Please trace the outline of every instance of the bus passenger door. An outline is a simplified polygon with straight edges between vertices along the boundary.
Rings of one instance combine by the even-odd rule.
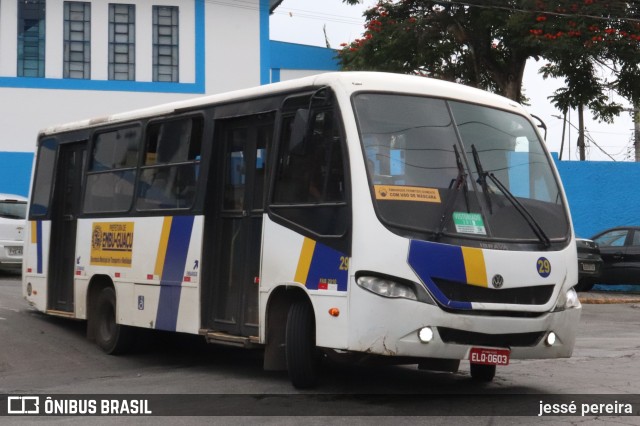
[[[86,141],[60,145],[57,172],[54,182],[52,208],[49,264],[48,299],[48,309],[65,312],[74,312],[74,275],[77,216],[81,209],[80,203],[83,172],[86,159]]]
[[[218,153],[211,179],[217,182],[213,191],[218,190],[214,205],[205,218],[205,260],[211,269],[208,282],[211,287],[203,299],[204,323],[210,329],[240,336],[258,336],[258,301],[261,243],[267,149],[271,143],[275,113],[269,113],[237,118],[217,120],[215,124],[214,146],[218,146]],[[207,250],[207,240],[214,242]]]

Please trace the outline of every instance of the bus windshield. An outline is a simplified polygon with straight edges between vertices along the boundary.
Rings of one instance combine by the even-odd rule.
[[[550,241],[566,240],[569,235],[569,222],[559,187],[541,141],[530,122],[521,115],[474,104],[433,98],[392,94],[362,93],[354,96],[354,105],[367,165],[367,169],[375,206],[381,221],[391,228],[429,234],[438,238],[443,235],[459,238],[471,237],[497,241],[540,242],[548,245]]]

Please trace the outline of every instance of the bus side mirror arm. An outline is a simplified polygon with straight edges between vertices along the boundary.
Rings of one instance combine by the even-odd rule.
[[[544,140],[546,143],[547,133],[547,127],[545,123],[540,117],[536,116],[537,115],[530,114],[534,119],[538,121],[538,123],[537,127],[543,129],[544,131]]]

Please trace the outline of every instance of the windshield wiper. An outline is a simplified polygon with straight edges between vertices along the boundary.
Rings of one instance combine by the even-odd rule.
[[[486,198],[489,199],[488,188],[486,181],[488,177],[510,202],[525,220],[539,240],[544,244],[545,248],[550,247],[551,243],[548,237],[541,226],[526,208],[525,206],[521,204],[509,189],[492,173],[487,172],[483,170],[475,145],[471,144],[474,160],[479,176],[479,183],[481,183]],[[490,201],[487,202],[491,213],[491,206]]]
[[[459,193],[461,188],[463,189],[467,211],[468,214],[470,211],[469,197],[468,196],[467,177],[462,160],[456,145],[453,145],[458,173],[456,178],[451,181],[449,188],[455,190],[454,194],[449,196],[435,236],[437,240],[442,234],[444,229],[455,206],[455,202]]]
[[[484,194],[485,200],[489,210],[489,213],[492,214],[492,205],[490,197],[489,190],[486,178],[487,174],[484,171],[477,151],[474,145],[472,143],[472,152],[474,161],[478,174],[478,178],[477,182],[481,185]]]

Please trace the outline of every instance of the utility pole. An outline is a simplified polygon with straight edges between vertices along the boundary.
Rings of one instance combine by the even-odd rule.
[[[640,106],[636,106],[635,109],[629,108],[624,110],[633,114],[634,130],[634,144],[635,158],[635,162],[640,162]]]
[[[562,157],[564,149],[564,145],[565,135],[567,120],[567,109],[565,109],[563,115],[563,126],[561,144],[559,158],[559,160],[562,160]],[[570,143],[569,145],[569,151],[571,148]]]
[[[585,148],[585,137],[584,114],[584,108],[583,104],[579,104],[578,107],[579,134],[577,143],[579,151],[579,157],[580,161],[586,161]]]

